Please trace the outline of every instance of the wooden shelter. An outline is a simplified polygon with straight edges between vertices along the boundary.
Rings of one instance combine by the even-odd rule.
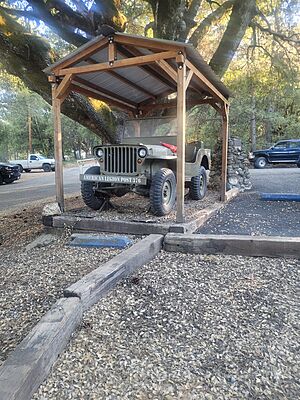
[[[209,104],[220,113],[222,120],[222,137],[223,141],[222,166],[221,200],[226,201],[227,152],[228,136],[228,103],[229,91],[222,83],[192,45],[178,42],[140,37],[111,31],[105,36],[101,35],[90,41],[45,70],[52,85],[56,169],[55,176],[57,200],[62,210],[64,209],[62,156],[62,138],[60,113],[61,105],[71,91],[77,92],[86,96],[102,100],[111,106],[125,111],[137,118],[143,116],[151,110],[177,107],[177,123],[178,127],[177,140],[177,222],[184,222],[184,187],[185,165],[185,121],[187,102],[187,96],[193,99],[190,105]],[[177,92],[177,100],[162,103],[163,99]]]

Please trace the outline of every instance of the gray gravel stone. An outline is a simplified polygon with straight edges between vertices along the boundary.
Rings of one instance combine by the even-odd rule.
[[[299,378],[299,310],[296,290],[299,284],[299,260],[289,260],[224,256],[188,255],[163,252],[150,263],[129,279],[119,284],[114,291],[86,313],[81,327],[75,335],[67,350],[61,356],[48,380],[40,388],[33,400],[100,399],[112,400],[119,399],[263,399],[297,399],[300,391]]]
[[[63,289],[78,280],[83,276],[118,254],[121,250],[111,249],[74,248],[68,246],[70,232],[65,231],[64,235],[53,243],[43,248],[34,248],[27,251],[22,247],[13,249],[7,248],[0,249],[0,365],[7,356],[26,335],[31,329],[50,308],[58,298],[63,297]]]

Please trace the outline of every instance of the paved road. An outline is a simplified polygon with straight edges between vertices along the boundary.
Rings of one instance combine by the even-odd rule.
[[[0,185],[0,211],[11,209],[33,201],[40,200],[50,197],[55,196],[55,186],[54,182],[55,172],[46,173],[41,171],[36,171],[29,173],[23,173],[21,179],[9,185]],[[64,169],[64,183],[65,193],[68,194],[78,193],[80,189],[79,174],[79,167],[74,167]]]
[[[300,194],[300,168],[277,168],[269,168],[261,170],[256,169],[250,170],[251,178],[253,185],[252,191],[270,193],[296,193]]]

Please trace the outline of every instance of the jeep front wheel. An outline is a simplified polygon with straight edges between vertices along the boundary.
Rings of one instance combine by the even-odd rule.
[[[202,165],[199,169],[199,173],[198,175],[191,178],[191,180],[189,192],[190,198],[194,200],[200,200],[204,198],[206,194],[207,190],[207,177],[205,168]]]
[[[255,159],[254,163],[254,167],[258,169],[262,169],[266,167],[267,163],[267,161],[265,157],[259,157]]]
[[[96,183],[91,181],[82,181],[81,184],[81,192],[82,198],[85,204],[90,208],[94,210],[99,210],[103,205],[106,200],[105,196],[101,196],[99,192],[97,196],[96,189]],[[88,168],[84,175],[90,174],[88,175],[100,175],[100,167],[96,166],[95,166]]]
[[[161,168],[154,176],[151,184],[150,191],[150,204],[151,210],[154,215],[161,216],[169,214],[173,207],[175,203],[176,197],[176,179],[174,174],[172,170],[165,168]]]

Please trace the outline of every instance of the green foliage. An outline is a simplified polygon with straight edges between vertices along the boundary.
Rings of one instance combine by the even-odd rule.
[[[26,157],[28,152],[28,129],[29,116],[31,117],[32,125],[32,142],[33,152],[39,153],[49,156],[53,156],[54,151],[53,134],[53,121],[51,108],[41,97],[34,93],[29,91],[17,80],[3,79],[0,84],[0,160],[6,160],[19,157]],[[82,151],[89,155],[93,146],[97,143],[99,143],[99,139],[85,128],[76,122],[62,115],[64,156],[77,157],[81,155]],[[1,75],[6,78],[8,76]]]

